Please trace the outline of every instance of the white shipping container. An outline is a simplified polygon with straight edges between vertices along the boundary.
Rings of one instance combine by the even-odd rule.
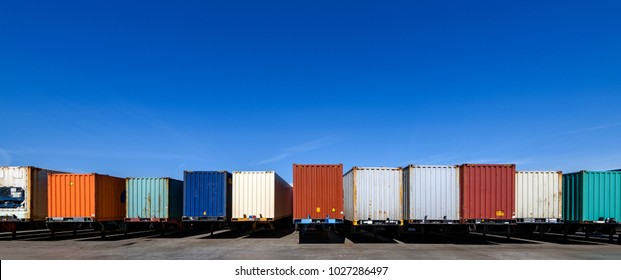
[[[562,219],[562,172],[558,171],[518,171],[516,174],[516,218],[519,221],[530,221],[553,222]]]
[[[240,221],[256,217],[257,220],[276,220],[292,216],[292,187],[284,180],[273,171],[246,171],[242,172],[236,171],[233,175],[232,200],[232,219]]]
[[[48,212],[48,203],[47,193],[48,189],[47,178],[48,173],[57,173],[59,172],[32,167],[16,167],[2,166],[0,169],[0,219],[12,221],[44,221]]]
[[[412,165],[403,169],[404,198],[406,198],[404,206],[405,212],[405,216],[411,223],[434,222],[459,222],[460,218],[459,208],[459,166]]]
[[[344,200],[344,209],[345,219],[352,222],[356,225],[371,223],[371,221],[378,223],[392,223],[397,220],[400,225],[403,218],[403,201],[402,172],[401,168],[379,167],[354,167],[343,176]]]

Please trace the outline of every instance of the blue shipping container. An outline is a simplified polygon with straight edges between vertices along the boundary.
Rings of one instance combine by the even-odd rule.
[[[227,221],[231,218],[232,178],[231,173],[224,171],[184,171],[184,202],[183,221]]]

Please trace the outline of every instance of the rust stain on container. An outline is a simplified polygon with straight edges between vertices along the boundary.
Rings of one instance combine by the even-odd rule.
[[[483,220],[511,220],[515,214],[515,164],[465,164],[460,166],[460,211],[462,221]]]
[[[53,218],[84,217],[93,218],[99,221],[123,220],[125,217],[125,179],[92,173],[94,174],[48,174],[48,217]]]
[[[309,217],[312,219],[324,219],[329,216],[332,219],[343,219],[343,164],[293,164],[293,175],[294,219],[305,219]]]

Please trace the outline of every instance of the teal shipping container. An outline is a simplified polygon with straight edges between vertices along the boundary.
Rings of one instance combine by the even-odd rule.
[[[568,222],[605,222],[609,219],[613,218],[617,221],[621,221],[621,171],[579,171],[581,172],[563,174],[563,212],[564,220]]]
[[[169,178],[126,178],[126,190],[127,202],[126,219],[133,221],[145,221],[171,219],[181,219],[183,208],[183,182],[181,181]]]

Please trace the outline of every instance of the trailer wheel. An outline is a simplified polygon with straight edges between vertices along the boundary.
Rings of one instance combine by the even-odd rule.
[[[104,224],[100,224],[101,228],[100,226],[101,237],[102,239],[106,237],[106,226]]]
[[[95,222],[91,223],[90,224],[91,229],[93,229],[93,231],[101,231],[101,227],[99,223],[93,223]]]
[[[53,224],[47,223],[46,226],[50,231],[50,239],[52,239],[52,241],[55,237],[55,229]]]
[[[11,233],[11,237],[12,239],[16,239],[16,235],[17,225],[16,223],[10,223],[9,228],[10,226]]]

